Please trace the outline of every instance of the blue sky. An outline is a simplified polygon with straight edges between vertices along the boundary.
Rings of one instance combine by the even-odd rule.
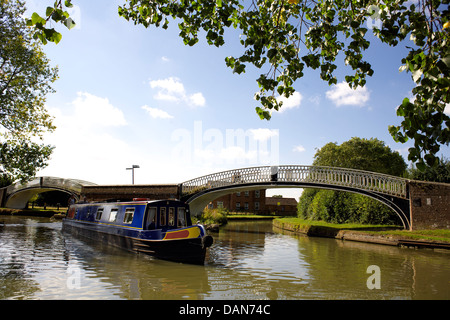
[[[177,24],[172,20],[168,30],[138,26],[118,16],[117,7],[125,0],[74,0],[75,7],[72,14],[78,26],[70,31],[56,26],[64,35],[59,45],[47,44],[44,49],[52,64],[58,66],[60,79],[53,85],[57,92],[48,96],[46,106],[55,119],[56,131],[46,136],[45,142],[57,146],[48,167],[37,174],[80,179],[100,184],[131,184],[131,172],[125,169],[134,164],[141,166],[135,172],[135,184],[178,183],[203,175],[229,169],[262,165],[289,164],[311,164],[316,150],[329,142],[341,143],[355,137],[378,138],[407,158],[407,150],[412,143],[400,144],[394,142],[388,132],[388,125],[399,124],[402,119],[396,116],[395,109],[405,97],[409,97],[413,84],[410,74],[398,72],[407,42],[393,49],[381,44],[376,38],[370,39],[372,45],[366,54],[375,71],[374,77],[369,78],[365,88],[354,91],[344,84],[345,66],[337,70],[338,85],[330,87],[319,78],[318,71],[307,70],[304,77],[295,84],[296,94],[286,103],[283,112],[274,112],[270,121],[261,121],[254,111],[258,103],[252,98],[258,90],[256,80],[260,74],[268,71],[248,66],[245,74],[235,75],[225,64],[224,57],[242,54],[238,31],[230,30],[226,35],[226,43],[222,48],[209,47],[203,39],[193,47],[185,46],[179,37]],[[47,5],[52,5],[54,1],[26,0],[29,11],[44,13]],[[446,157],[450,155],[448,147],[443,147],[442,152]]]

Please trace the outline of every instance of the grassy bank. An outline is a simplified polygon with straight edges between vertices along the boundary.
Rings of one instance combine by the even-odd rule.
[[[60,208],[60,210],[52,209],[35,209],[37,208],[31,209],[18,209],[4,208],[0,208],[0,215],[4,215],[25,216],[46,217],[51,217],[57,214],[63,213],[68,210],[66,209],[64,210]]]
[[[303,220],[298,218],[282,218],[278,219],[275,219],[273,223],[275,227],[282,229],[301,233],[312,236],[323,236],[328,237],[343,238],[344,234],[352,232],[354,235],[359,234],[361,239],[371,237],[381,239],[381,238],[393,240],[406,239],[421,241],[430,241],[450,243],[450,230],[443,229],[433,230],[417,230],[413,231],[403,230],[400,226],[380,225],[343,224],[335,224],[318,221]]]
[[[274,219],[279,218],[279,216],[269,215],[263,215],[247,214],[243,214],[235,213],[237,214],[227,215],[227,219],[230,220],[243,220],[247,219],[256,220],[263,220]]]
[[[225,209],[207,209],[203,211],[201,216],[196,218],[194,216],[192,219],[194,223],[201,223],[207,225],[217,225],[221,226],[226,224],[230,220],[244,220],[248,219],[253,220],[272,219],[279,218],[275,214],[265,215],[257,215],[252,213],[240,212],[235,212],[229,211]]]

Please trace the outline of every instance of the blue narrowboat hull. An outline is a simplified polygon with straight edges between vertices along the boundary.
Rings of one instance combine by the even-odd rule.
[[[63,219],[63,230],[79,237],[83,237],[127,250],[133,252],[147,254],[159,259],[167,260],[177,262],[193,264],[204,264],[207,246],[209,245],[209,236],[198,238],[184,239],[162,240],[153,240],[137,238],[138,237],[127,236],[116,230],[116,234],[96,229],[92,229],[80,222]]]
[[[149,211],[147,207],[151,205],[153,209],[157,208],[158,203],[153,202],[148,204],[138,204],[130,203],[113,205],[107,204],[103,205],[99,204],[93,205],[75,205],[69,209],[67,217],[63,219],[63,230],[77,236],[83,237],[106,244],[125,249],[133,252],[147,254],[159,259],[192,264],[204,264],[207,249],[212,243],[212,237],[207,235],[203,226],[186,224],[182,227],[173,227],[178,225],[177,216],[173,222],[174,226],[162,228],[159,224],[163,221],[152,217],[152,228],[146,228],[144,221],[148,220]],[[117,218],[111,224],[108,215],[103,220],[94,218],[93,212],[99,211],[98,207],[105,211],[117,211]],[[135,218],[126,225],[121,225],[116,221],[126,221],[125,210],[129,210],[134,207]],[[172,206],[176,209],[176,203],[168,202],[167,206]],[[135,219],[139,224],[135,224]]]

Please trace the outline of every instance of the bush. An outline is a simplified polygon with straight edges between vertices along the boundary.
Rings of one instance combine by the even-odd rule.
[[[387,206],[375,200],[363,195],[329,190],[305,189],[301,197],[298,206],[298,217],[303,219],[324,221],[330,223],[336,223],[340,224],[345,223],[376,224],[394,224],[401,225],[401,222],[396,214]]]
[[[318,189],[304,189],[301,196],[297,206],[298,213],[298,217],[302,219],[309,219],[312,215],[311,204],[315,196],[320,190]]]
[[[198,222],[204,224],[216,224],[223,225],[227,223],[227,210],[225,209],[205,209],[199,219]]]

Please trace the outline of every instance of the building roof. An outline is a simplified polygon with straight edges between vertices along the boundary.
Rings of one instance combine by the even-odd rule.
[[[284,206],[288,205],[293,206],[297,206],[297,202],[295,198],[288,198],[270,197],[266,197],[266,201],[265,204],[268,205],[277,205]]]

